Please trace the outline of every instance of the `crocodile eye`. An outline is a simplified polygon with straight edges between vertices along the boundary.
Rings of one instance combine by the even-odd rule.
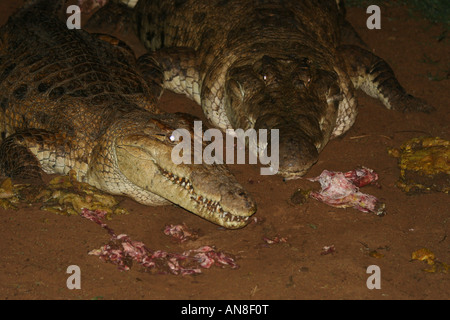
[[[262,73],[260,77],[261,77],[265,85],[268,86],[278,83],[279,79],[280,79],[279,75],[274,71],[273,70],[269,70],[266,72]]]
[[[298,87],[299,88],[308,88],[311,82],[311,78],[309,77],[305,78],[295,77],[293,81],[294,86]]]
[[[308,88],[311,83],[312,79],[310,71],[307,69],[302,69],[299,71],[295,72],[292,76],[294,86],[298,87],[299,88]]]
[[[257,62],[254,66],[255,68],[255,72],[259,74],[260,79],[262,79],[266,85],[270,85],[277,82],[281,77],[280,76],[279,72],[280,62],[275,59],[266,55],[262,57],[261,61]]]

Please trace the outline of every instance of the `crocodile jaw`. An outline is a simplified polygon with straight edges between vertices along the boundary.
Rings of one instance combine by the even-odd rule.
[[[234,177],[224,166],[200,164],[196,165],[190,164],[174,164],[171,159],[172,144],[143,135],[131,135],[117,140],[114,148],[118,169],[124,181],[122,183],[128,185],[130,190],[124,192],[139,202],[146,204],[154,205],[158,198],[166,199],[175,204],[207,220],[227,228],[234,229],[244,227],[248,222],[250,217],[256,210],[256,206],[245,191],[237,182]],[[144,195],[151,193],[150,198]]]

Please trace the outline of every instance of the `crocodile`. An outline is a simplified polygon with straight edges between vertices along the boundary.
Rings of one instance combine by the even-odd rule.
[[[139,0],[132,10],[127,7],[128,0],[111,1],[93,16],[88,25],[94,25],[100,21],[112,21],[113,14],[121,12],[121,20],[133,25],[124,27],[135,31],[142,42],[164,71],[164,87],[187,96],[200,104],[208,120],[215,126],[223,130],[232,129],[279,129],[279,173],[286,179],[297,178],[305,174],[314,163],[329,140],[344,134],[355,122],[357,112],[356,89],[361,89],[368,95],[379,99],[389,109],[401,111],[414,111],[431,112],[434,108],[407,93],[397,80],[392,69],[385,61],[368,50],[359,36],[345,17],[345,8],[342,0],[298,0],[294,1],[274,0]]]
[[[140,203],[152,206],[174,204],[207,220],[227,228],[234,229],[245,226],[256,209],[255,203],[225,165],[189,164],[175,164],[170,157],[176,142],[173,138],[174,129],[185,129],[193,134],[193,116],[179,113],[165,113],[155,106],[159,89],[154,89],[145,78],[145,74],[157,72],[149,59],[137,60],[131,50],[117,39],[104,35],[94,35],[82,30],[69,30],[56,14],[64,5],[64,1],[39,0],[30,2],[9,18],[8,22],[0,28],[0,167],[2,174],[14,178],[42,180],[45,174],[65,174],[75,171],[77,179],[111,194],[128,196]]]

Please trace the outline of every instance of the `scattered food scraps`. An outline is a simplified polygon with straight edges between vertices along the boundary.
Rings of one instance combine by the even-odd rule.
[[[377,250],[373,250],[369,252],[369,256],[375,258],[379,259],[384,257],[385,255],[381,253],[380,254]]]
[[[152,271],[160,273],[168,273],[185,275],[189,275],[201,273],[201,268],[209,268],[214,265],[223,267],[228,266],[233,269],[239,268],[234,258],[222,252],[218,251],[213,246],[203,246],[197,249],[186,251],[180,254],[167,252],[162,250],[152,251],[147,248],[142,242],[132,240],[125,234],[116,235],[114,231],[103,222],[106,212],[101,210],[96,210],[82,209],[82,216],[98,224],[108,232],[111,237],[111,241],[107,244],[98,249],[93,250],[88,253],[91,255],[95,255],[104,261],[108,261],[118,266],[119,270],[125,271],[130,270],[131,264],[135,262],[144,267],[146,271]]]
[[[450,268],[450,266],[437,260],[433,252],[426,248],[423,248],[413,252],[411,256],[412,260],[417,260],[425,262],[432,267],[430,268],[432,269],[424,269],[423,271],[431,273],[447,273]]]
[[[435,257],[434,253],[429,250],[430,249],[422,248],[412,253],[412,260],[416,260],[423,261],[429,264],[433,264],[435,259]]]
[[[34,201],[43,201],[44,205],[41,209],[65,215],[65,214],[78,215],[82,213],[82,209],[85,208],[92,210],[99,210],[108,212],[106,218],[110,219],[111,214],[128,214],[126,209],[118,207],[118,202],[114,196],[101,191],[94,187],[86,183],[77,181],[75,171],[71,170],[67,176],[58,176],[51,180],[48,186],[40,192]]]
[[[365,252],[367,252],[369,256],[373,258],[380,259],[385,257],[386,256],[378,251],[382,250],[389,251],[390,249],[390,247],[388,245],[382,246],[377,247],[377,249],[371,249],[366,243],[362,242],[360,242],[364,247],[362,250]]]
[[[1,183],[0,188],[0,207],[4,209],[8,209],[17,210],[18,208],[16,205],[19,201],[10,178],[7,178]]]
[[[344,173],[345,178],[349,180],[351,182],[357,187],[362,187],[367,185],[372,184],[379,186],[377,182],[378,178],[378,174],[376,173],[371,169],[365,167],[361,167],[351,171]]]
[[[198,238],[198,232],[195,231],[189,228],[188,228],[186,224],[180,224],[178,225],[166,225],[164,230],[164,234],[168,235],[181,242],[183,242],[189,240],[194,240]]]
[[[0,188],[0,198],[2,199],[6,198],[10,198],[14,196],[14,194],[12,182],[10,178],[7,178],[1,183]]]
[[[400,170],[400,177],[397,186],[402,190],[408,194],[420,193],[434,191],[448,193],[450,190],[450,141],[444,140],[437,137],[421,137],[419,138],[414,138],[406,142],[398,149],[393,148],[388,151],[390,155],[398,158],[398,163]]]
[[[362,193],[359,190],[360,187],[370,184],[375,184],[378,179],[378,175],[370,169],[363,167],[345,173],[339,172],[335,172],[324,170],[321,175],[315,178],[309,178],[310,181],[318,181],[321,185],[322,189],[318,192],[311,192],[310,197],[323,202],[334,207],[343,208],[352,207],[363,212],[372,212],[379,216],[385,216],[385,204],[381,202],[374,196]]]
[[[307,190],[297,189],[293,194],[290,199],[293,204],[297,204],[301,205],[305,203],[310,196],[311,190]]]
[[[18,209],[19,204],[24,204],[28,205],[38,203],[43,203],[40,209],[63,215],[80,215],[82,208],[87,208],[91,210],[103,210],[107,212],[107,219],[110,219],[112,214],[128,214],[127,210],[118,206],[119,202],[115,197],[100,190],[86,183],[77,181],[75,171],[70,171],[68,175],[55,177],[47,184],[13,184],[9,178],[3,181],[0,187],[0,206],[6,209]]]
[[[324,246],[322,249],[321,255],[325,255],[332,254],[336,253],[336,249],[334,245],[330,245],[332,246]]]
[[[281,243],[285,243],[287,242],[287,238],[283,237],[281,237],[277,235],[273,238],[263,237],[263,241],[268,244],[270,245],[273,244]]]

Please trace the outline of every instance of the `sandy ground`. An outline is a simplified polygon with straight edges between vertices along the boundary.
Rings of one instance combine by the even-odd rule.
[[[252,195],[258,204],[257,217],[264,221],[235,231],[224,230],[177,207],[147,207],[125,198],[122,203],[132,214],[125,216],[116,216],[108,224],[119,233],[126,233],[136,240],[144,242],[149,248],[177,252],[210,244],[237,257],[238,269],[213,267],[196,276],[157,275],[145,272],[137,266],[125,273],[87,253],[109,241],[107,233],[92,222],[77,216],[60,216],[40,210],[35,206],[14,211],[0,209],[0,299],[262,299],[450,299],[449,274],[423,272],[426,266],[423,262],[411,261],[411,252],[427,247],[443,262],[450,263],[450,203],[448,194],[438,193],[407,196],[394,185],[400,174],[395,161],[387,152],[388,147],[397,147],[412,137],[428,135],[450,139],[449,78],[450,49],[448,39],[437,41],[442,29],[419,19],[410,19],[405,8],[382,7],[382,30],[367,30],[365,10],[356,8],[349,9],[349,19],[374,52],[387,60],[395,71],[400,81],[410,93],[427,101],[438,109],[432,114],[403,114],[387,110],[377,101],[359,93],[360,112],[355,124],[345,136],[329,143],[306,177],[314,177],[324,170],[347,171],[362,165],[373,169],[379,174],[381,187],[367,186],[365,192],[375,195],[386,203],[387,215],[381,218],[351,209],[336,209],[311,199],[303,206],[290,203],[290,196],[299,188],[317,186],[305,180],[284,181],[278,176],[260,176],[258,167],[246,165],[231,166],[237,178]],[[179,244],[163,234],[164,225],[181,223],[200,230],[201,236],[196,240]],[[181,96],[165,92],[160,105],[170,111],[184,111],[198,115],[202,112],[195,103]],[[67,267],[75,264],[81,269],[81,290],[69,290],[66,285]],[[366,285],[369,265],[378,265],[381,272],[381,289],[369,290]],[[21,2],[2,0],[0,4],[0,23],[4,24],[8,16]],[[269,245],[262,240],[278,236],[286,238],[286,242]],[[336,250],[333,254],[321,255],[322,247],[333,245]],[[368,254],[374,249],[385,256],[379,259]]]

